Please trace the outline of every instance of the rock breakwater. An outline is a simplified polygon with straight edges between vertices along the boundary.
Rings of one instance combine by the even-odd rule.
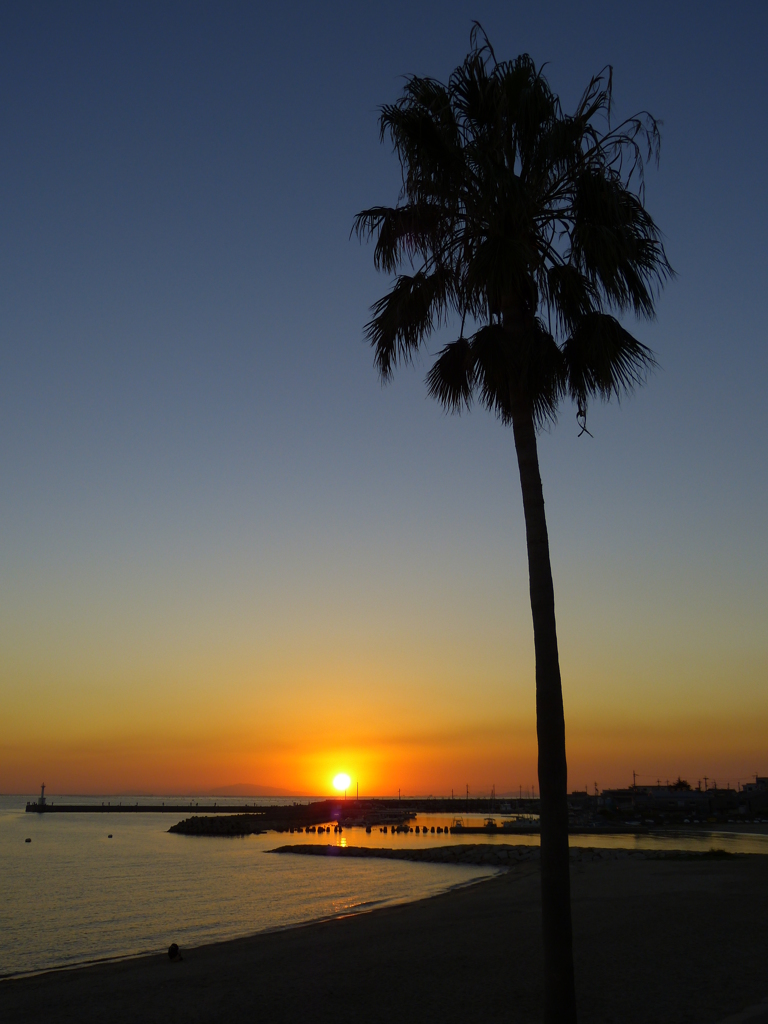
[[[211,836],[241,836],[264,833],[269,826],[261,815],[244,815],[229,815],[216,818],[212,817],[196,816],[184,820],[169,828],[168,832],[186,835]]]
[[[307,844],[293,844],[280,847],[268,852],[277,853],[290,853],[304,855],[395,859],[422,862],[468,864],[507,867],[522,863],[539,861],[540,851],[538,846],[505,845],[499,844],[466,844],[426,848],[403,849]],[[652,860],[697,860],[703,858],[726,858],[749,855],[732,854],[717,850],[698,852],[671,850],[638,850],[587,848],[575,848],[570,849],[570,862],[580,862],[627,859]]]

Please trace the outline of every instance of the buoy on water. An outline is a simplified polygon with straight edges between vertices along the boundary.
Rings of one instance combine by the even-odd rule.
[[[25,843],[31,843],[31,838],[26,838],[25,841]]]
[[[110,839],[114,837],[113,836],[112,834],[108,834],[108,838]]]

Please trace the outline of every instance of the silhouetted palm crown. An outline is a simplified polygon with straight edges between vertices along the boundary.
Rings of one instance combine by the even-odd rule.
[[[657,228],[643,205],[643,157],[658,157],[658,123],[646,112],[610,128],[611,70],[592,79],[573,115],[568,116],[529,56],[498,63],[486,39],[480,47],[475,29],[471,53],[445,85],[429,78],[410,77],[399,101],[381,108],[381,138],[390,137],[402,166],[403,186],[397,207],[375,207],[358,214],[354,226],[360,236],[376,238],[376,268],[398,275],[390,292],[376,303],[367,330],[381,378],[388,379],[398,361],[408,361],[430,334],[454,314],[461,323],[460,337],[442,349],[427,375],[428,391],[449,409],[468,407],[475,396],[507,422],[520,413],[540,424],[553,416],[562,397],[572,396],[583,426],[589,398],[619,396],[640,382],[654,361],[652,354],[613,317],[628,311],[651,318],[656,289],[671,272]]]

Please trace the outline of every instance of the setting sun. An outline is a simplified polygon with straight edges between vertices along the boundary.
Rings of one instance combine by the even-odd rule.
[[[350,775],[343,773],[338,773],[333,780],[334,787],[339,791],[346,791],[349,787],[351,782]]]

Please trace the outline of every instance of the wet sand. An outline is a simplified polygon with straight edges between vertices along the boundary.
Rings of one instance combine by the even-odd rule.
[[[5,1022],[205,1022],[261,1019],[268,1022],[329,1021],[357,1013],[374,1022],[390,1020],[539,1022],[542,993],[538,864],[526,861],[490,881],[413,904],[183,951],[184,962],[173,963],[164,955],[0,982],[0,1018]],[[719,860],[589,860],[571,865],[578,997],[581,1024],[715,1024],[768,996],[768,857],[745,856]]]

